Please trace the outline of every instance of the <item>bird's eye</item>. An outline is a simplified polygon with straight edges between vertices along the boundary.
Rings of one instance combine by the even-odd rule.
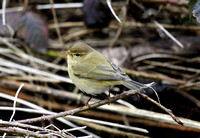
[[[81,55],[79,54],[75,54],[76,57],[77,55],[77,57]]]

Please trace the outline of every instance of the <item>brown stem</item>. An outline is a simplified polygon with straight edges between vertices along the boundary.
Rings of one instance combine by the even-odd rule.
[[[51,134],[39,134],[35,132],[23,129],[19,128],[21,129],[17,128],[10,128],[12,127],[8,128],[0,127],[0,132],[5,132],[11,134],[16,134],[24,136],[28,136],[39,137],[37,138],[42,137],[50,137],[53,135]]]
[[[43,116],[35,118],[28,119],[22,120],[17,121],[17,122],[22,123],[30,123],[28,124],[40,121],[48,120],[53,119],[60,117],[66,116],[67,115],[71,115],[84,111],[98,107],[102,105],[107,104],[110,102],[114,102],[118,100],[119,99],[121,99],[127,97],[136,93],[137,92],[139,92],[145,88],[141,88],[141,89],[136,91],[130,90],[131,91],[126,91],[120,94],[118,94],[115,96],[110,98],[109,100],[107,99],[91,104],[88,106],[84,106],[74,109],[66,111],[51,115]]]
[[[35,118],[28,119],[22,120],[17,121],[17,122],[24,123],[33,123],[35,122],[48,120],[53,119],[60,117],[62,117],[68,115],[72,115],[81,112],[98,107],[102,105],[117,101],[118,99],[122,99],[131,95],[136,94],[136,93],[140,95],[151,102],[157,105],[162,109],[168,113],[174,120],[175,121],[179,124],[183,125],[183,123],[168,109],[158,103],[152,99],[145,95],[140,93],[144,88],[140,88],[142,89],[134,91],[132,90],[123,92],[123,93],[115,95],[114,97],[109,98],[109,100],[107,99],[97,102],[94,103],[89,105],[90,106],[84,106],[70,110],[66,111],[51,115],[43,116]]]
[[[183,123],[178,119],[180,118],[178,118],[174,115],[170,109],[168,109],[162,105],[157,102],[146,95],[141,93],[136,93],[139,95],[149,101],[153,103],[162,109],[170,115],[174,121],[176,121],[178,124],[183,125]]]

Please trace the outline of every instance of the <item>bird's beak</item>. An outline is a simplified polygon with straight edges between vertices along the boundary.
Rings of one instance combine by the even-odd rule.
[[[72,55],[72,53],[68,51],[63,51],[61,52],[67,55]]]

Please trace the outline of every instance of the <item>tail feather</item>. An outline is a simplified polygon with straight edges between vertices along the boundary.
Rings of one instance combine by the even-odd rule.
[[[131,80],[132,81],[127,81],[124,83],[122,84],[125,86],[130,89],[134,90],[138,90],[142,88],[146,88],[148,87],[144,84]]]
[[[125,81],[123,84],[123,85],[132,90],[138,90],[142,88],[149,88],[153,90],[153,91],[156,95],[159,103],[160,103],[160,101],[159,97],[157,93],[152,87],[152,86],[156,84],[154,82],[147,84],[143,84],[132,80],[130,81]]]

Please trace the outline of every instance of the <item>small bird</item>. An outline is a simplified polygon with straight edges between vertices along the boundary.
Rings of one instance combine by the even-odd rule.
[[[146,85],[132,80],[128,75],[117,66],[109,61],[105,56],[88,45],[86,43],[82,42],[78,42],[69,49],[69,51],[64,51],[63,53],[68,55],[67,61],[68,63],[68,72],[71,79],[76,86],[82,91],[93,96],[103,93],[108,90],[110,86],[117,85],[123,85],[128,88],[133,90],[137,90],[143,87],[147,87]],[[91,98],[87,101],[87,105],[88,103],[92,97],[89,97]]]

